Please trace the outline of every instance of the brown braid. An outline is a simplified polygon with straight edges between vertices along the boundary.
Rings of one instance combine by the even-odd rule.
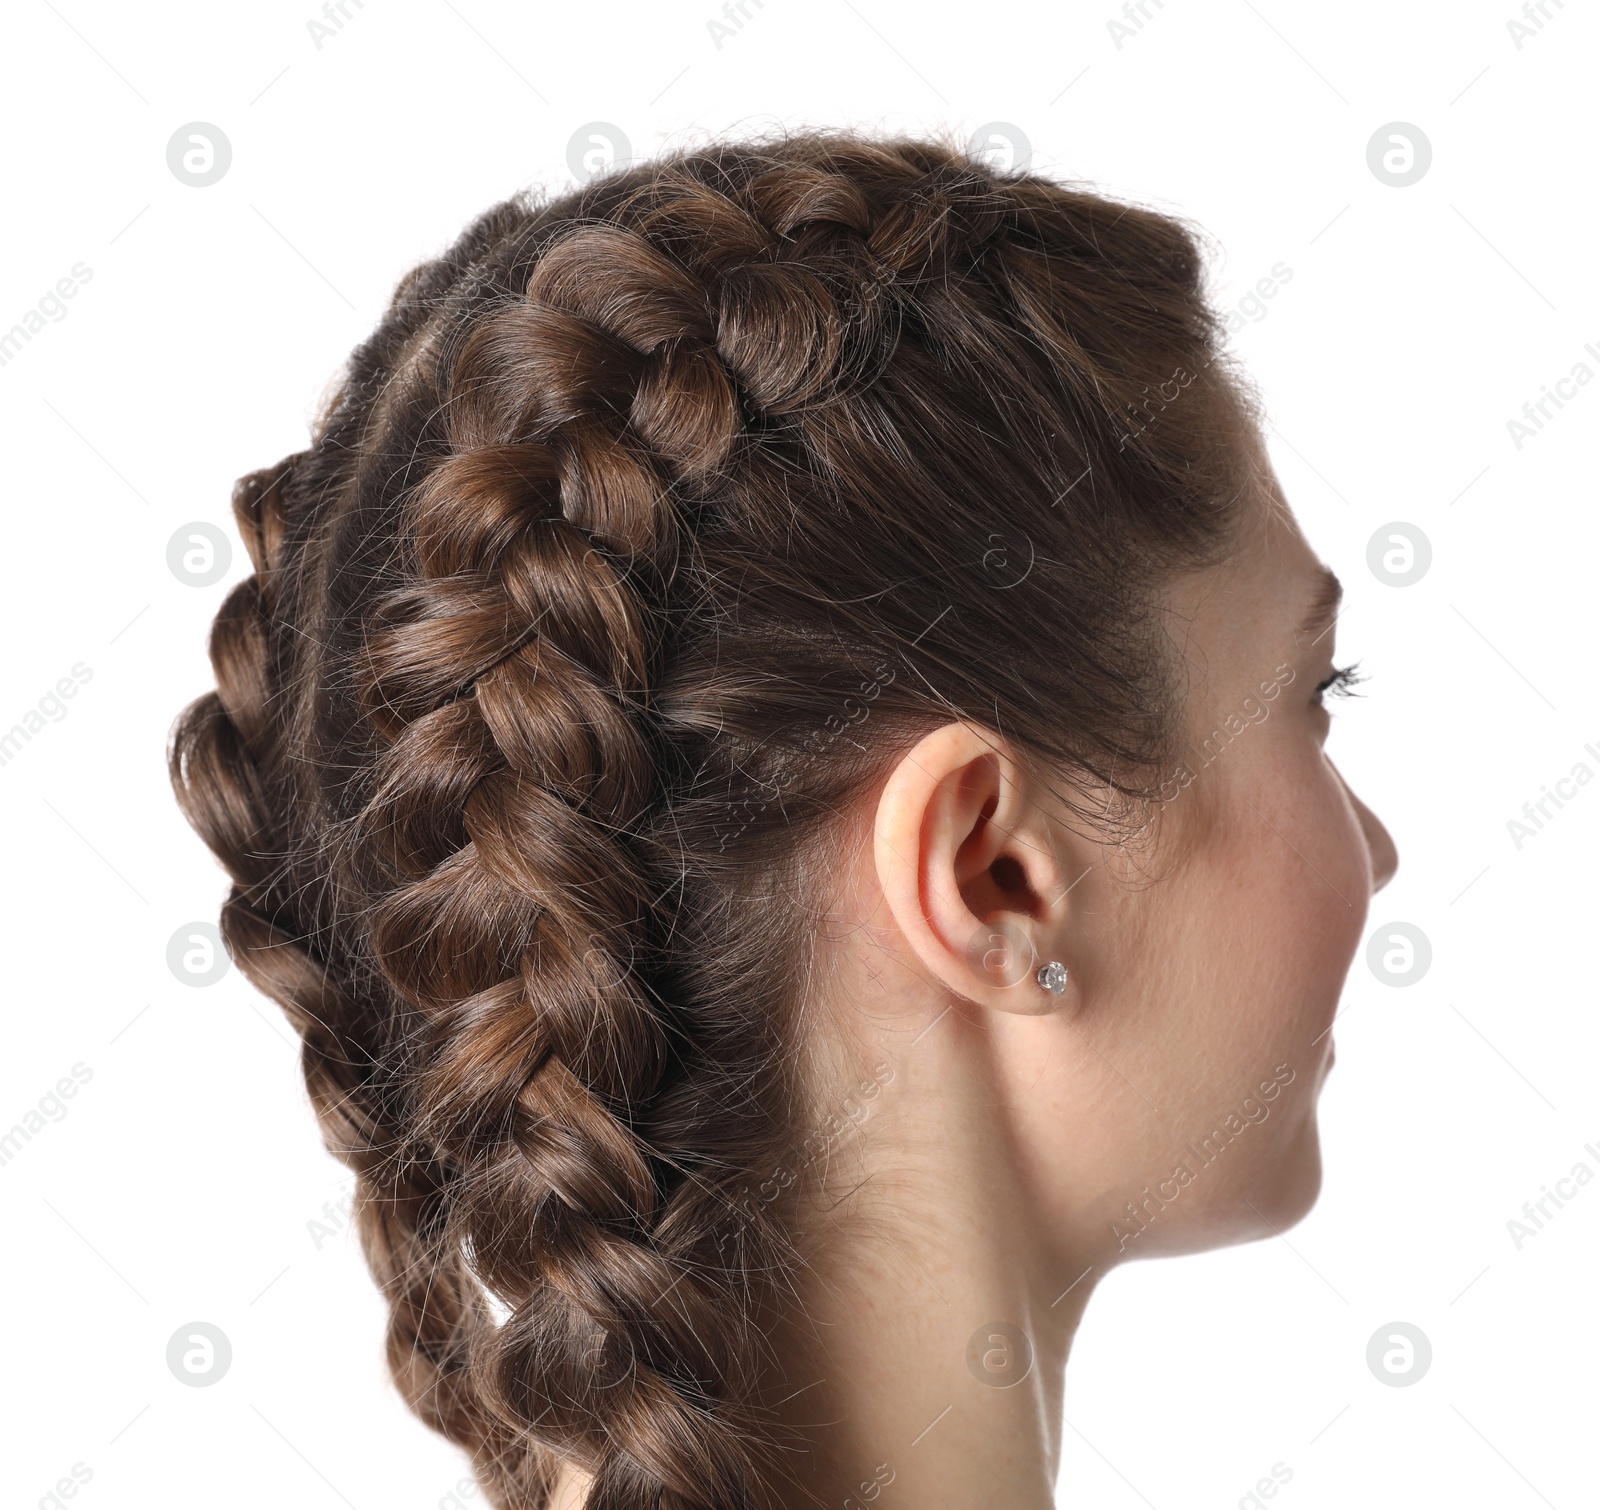
[[[820,835],[903,743],[949,715],[990,721],[1041,758],[1128,789],[1164,753],[1172,688],[1146,609],[1152,583],[1226,540],[1244,407],[1218,356],[1192,239],[1169,220],[1022,174],[999,175],[944,145],[823,134],[676,154],[547,204],[510,200],[404,281],[305,452],[239,483],[233,508],[256,570],[223,604],[211,640],[218,685],[179,720],[171,760],[180,801],[234,879],[222,921],[232,954],[304,1036],[303,1068],[330,1148],[356,1171],[363,1247],[391,1306],[389,1363],[422,1419],[470,1451],[503,1510],[544,1506],[561,1458],[592,1471],[591,1510],[730,1510],[781,1503],[781,1441],[759,1386],[764,1357],[756,1316],[796,1261],[787,1233],[741,1197],[800,1137],[798,1008],[817,913]],[[1191,374],[1182,399],[1132,438],[1124,414],[1177,364]],[[819,737],[871,680],[871,739]],[[1032,565],[993,577],[997,539]]]

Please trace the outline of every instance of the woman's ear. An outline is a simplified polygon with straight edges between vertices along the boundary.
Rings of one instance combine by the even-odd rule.
[[[895,921],[912,952],[931,976],[955,995],[985,1008],[1030,1015],[1072,1008],[1078,991],[1063,946],[1069,886],[1057,857],[1054,830],[1038,784],[1001,735],[957,721],[931,732],[896,764],[880,797],[875,822],[875,860],[880,885]],[[1068,966],[1064,992],[1047,991],[1036,972],[1054,960]]]

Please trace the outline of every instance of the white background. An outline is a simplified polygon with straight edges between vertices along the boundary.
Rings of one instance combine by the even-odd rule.
[[[1506,424],[1600,342],[1593,218],[1595,17],[1571,2],[1516,46],[1504,4],[1168,0],[1116,46],[1111,2],[930,7],[905,0],[769,0],[717,48],[711,0],[532,8],[494,0],[370,0],[317,47],[311,1],[227,6],[19,0],[6,13],[0,331],[82,262],[93,277],[0,371],[0,437],[6,464],[0,731],[21,719],[78,662],[93,676],[1,770],[8,1014],[0,1081],[0,1132],[81,1063],[93,1077],[0,1171],[6,1336],[0,1498],[31,1507],[79,1463],[85,1507],[272,1506],[436,1510],[466,1471],[460,1455],[411,1419],[385,1380],[381,1305],[345,1227],[318,1245],[309,1224],[348,1187],[317,1139],[287,1025],[233,972],[207,989],[181,984],[165,964],[174,931],[215,915],[223,883],[169,799],[163,741],[178,707],[211,684],[202,640],[244,552],[221,583],[196,589],[167,570],[167,540],[191,520],[225,527],[233,478],[301,446],[315,400],[407,268],[517,186],[569,183],[568,142],[586,122],[615,123],[638,154],[746,126],[1021,127],[1037,167],[1193,217],[1215,238],[1217,298],[1234,306],[1280,261],[1294,274],[1234,342],[1264,388],[1277,467],[1313,542],[1349,585],[1340,651],[1372,672],[1366,700],[1338,705],[1332,753],[1396,836],[1402,867],[1371,922],[1409,921],[1432,940],[1432,969],[1401,990],[1354,964],[1323,1114],[1327,1175],[1321,1205],[1284,1240],[1117,1272],[1092,1304],[1069,1369],[1062,1506],[1233,1507],[1276,1462],[1293,1470],[1278,1507],[1593,1505],[1598,1180],[1517,1250],[1506,1223],[1600,1141],[1591,917],[1600,782],[1517,849],[1506,823],[1600,742],[1594,678],[1595,384],[1518,449]],[[165,1367],[167,1338],[194,1320],[227,1333],[234,1363],[215,1387],[184,1388]],[[1402,1319],[1432,1339],[1432,1369],[1410,1388],[1386,1387],[1366,1367],[1368,1337]],[[168,138],[196,119],[220,126],[234,149],[228,174],[198,190],[167,169]],[[1367,567],[1368,538],[1392,520],[1424,531],[1434,564],[1414,586],[1386,586]],[[1431,170],[1399,189],[1368,170],[1368,138],[1398,119],[1432,141]]]

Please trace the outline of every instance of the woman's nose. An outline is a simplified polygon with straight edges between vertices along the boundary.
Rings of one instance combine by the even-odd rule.
[[[1341,774],[1340,779],[1358,816],[1369,851],[1373,875],[1372,888],[1373,895],[1383,889],[1393,877],[1398,867],[1398,852],[1392,836],[1379,818],[1349,787]]]

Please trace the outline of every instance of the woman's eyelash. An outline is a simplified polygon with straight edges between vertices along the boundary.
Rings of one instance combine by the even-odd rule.
[[[1326,694],[1344,697],[1358,695],[1353,690],[1356,685],[1367,680],[1368,676],[1360,671],[1359,662],[1340,668],[1335,668],[1329,676],[1316,686],[1315,693],[1319,700]]]

